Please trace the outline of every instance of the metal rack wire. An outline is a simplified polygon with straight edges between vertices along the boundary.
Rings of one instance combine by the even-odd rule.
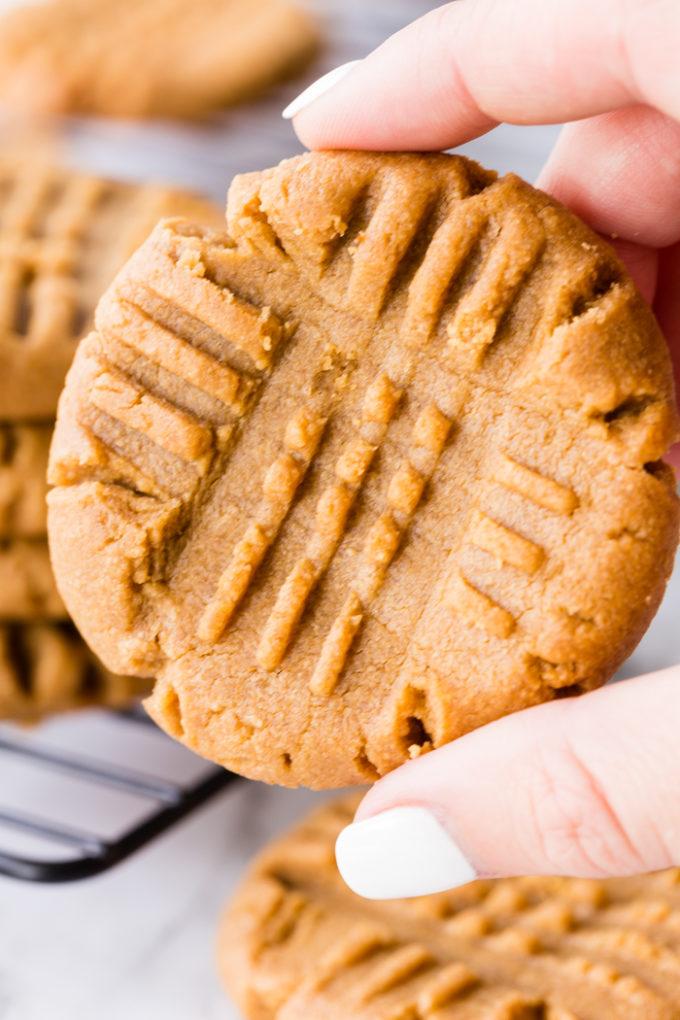
[[[55,747],[43,738],[39,728],[34,732],[4,726],[0,735],[0,757],[11,766],[30,769],[35,775],[34,789],[40,792],[42,784],[53,784],[45,794],[56,803],[60,792],[52,786],[59,777],[88,786],[95,799],[107,791],[115,791],[126,796],[135,807],[135,819],[125,823],[115,835],[98,831],[95,826],[74,825],[49,811],[39,806],[5,804],[0,793],[0,874],[28,881],[51,883],[78,880],[106,871],[168,829],[236,779],[232,773],[200,761],[200,772],[196,772],[196,758],[188,752],[180,752],[191,756],[193,775],[184,781],[156,777],[144,769],[120,764],[119,760],[111,761],[74,750]],[[153,730],[154,739],[166,741],[141,710],[133,710],[114,713],[120,732],[120,748],[124,749],[129,726]],[[39,846],[40,852],[11,849],[12,837],[18,835]]]

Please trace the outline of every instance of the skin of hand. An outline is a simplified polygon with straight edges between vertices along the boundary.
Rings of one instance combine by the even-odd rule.
[[[294,128],[307,147],[391,150],[441,150],[461,144],[505,121],[516,124],[567,123],[537,183],[565,203],[613,243],[656,314],[670,346],[680,392],[680,63],[680,4],[675,0],[489,0],[458,0],[432,10],[328,82],[317,83],[293,105]],[[342,875],[357,893],[376,898],[422,894],[456,886],[476,877],[546,874],[598,877],[644,872],[680,864],[680,665],[576,698],[560,700],[510,715],[407,764],[378,782],[364,798],[354,823],[339,836],[336,854]],[[680,443],[668,458],[680,470]]]

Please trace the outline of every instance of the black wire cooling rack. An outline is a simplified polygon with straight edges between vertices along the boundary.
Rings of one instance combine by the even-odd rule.
[[[33,729],[0,725],[0,875],[36,882],[57,883],[86,878],[108,870],[178,822],[236,779],[234,775],[204,761],[163,735],[140,709],[117,712],[79,713],[77,719],[61,720]]]

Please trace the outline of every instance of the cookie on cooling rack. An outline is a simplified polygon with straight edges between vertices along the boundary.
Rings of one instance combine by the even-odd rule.
[[[317,32],[309,17],[295,6],[278,0],[117,0],[103,3],[90,0],[50,0],[9,12],[0,22],[0,100],[7,106],[37,113],[91,113],[129,117],[159,116],[196,117],[248,97],[301,68],[318,46]]]
[[[0,156],[0,420],[13,421],[53,418],[63,381],[79,339],[91,325],[93,306],[124,260],[144,238],[161,216],[186,215],[205,223],[219,223],[219,212],[211,203],[167,188],[117,183],[59,168],[41,159],[34,161],[21,151],[18,155],[10,148]]]
[[[456,156],[316,153],[235,180],[228,199],[228,236],[175,222],[162,223],[124,268],[98,306],[95,332],[80,346],[61,401],[52,456],[49,520],[54,567],[64,600],[89,644],[115,671],[158,677],[148,708],[161,726],[199,752],[245,775],[279,783],[331,787],[371,781],[407,759],[514,710],[595,687],[607,680],[638,641],[662,597],[678,537],[678,499],[671,470],[660,460],[678,433],[669,355],[653,318],[613,251],[563,207],[510,174],[502,179]]]
[[[333,845],[342,827],[350,822],[356,802],[348,798],[314,812],[288,834],[273,842],[254,862],[220,925],[219,962],[224,981],[247,1020],[382,1020],[412,1016],[424,1020],[566,1020],[674,1020],[678,1015],[678,985],[680,981],[680,869],[605,881],[534,877],[476,882],[448,893],[407,900],[368,902],[348,891],[334,864]]]

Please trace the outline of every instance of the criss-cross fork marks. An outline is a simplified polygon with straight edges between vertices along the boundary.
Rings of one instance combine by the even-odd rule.
[[[533,574],[537,571],[544,559],[544,550],[537,544],[495,521],[478,510],[474,510],[463,540],[487,552],[501,562],[515,567],[529,574]]]
[[[172,226],[158,227],[97,308],[97,327],[104,343],[89,339],[84,343],[85,399],[81,406],[80,422],[96,436],[97,440],[143,475],[151,475],[159,491],[189,499],[210,468],[216,450],[224,450],[255,395],[285,330],[273,312],[255,306],[206,278],[200,238],[175,233]],[[219,359],[202,338],[207,331],[220,352]]]
[[[461,541],[487,552],[496,562],[500,572],[508,566],[532,576],[540,569],[546,558],[546,552],[538,543],[493,519],[474,507]],[[506,454],[498,454],[492,467],[492,482],[513,492],[537,506],[566,518],[578,507],[579,499],[573,491],[541,473],[528,468]],[[471,625],[497,638],[506,639],[514,632],[517,622],[512,613],[474,586],[465,576],[460,567],[456,566],[452,572],[445,594],[446,605]],[[499,574],[499,585],[502,589],[502,581]]]
[[[428,404],[414,423],[409,454],[390,480],[387,492],[387,507],[374,521],[367,533],[357,568],[357,579],[355,585],[349,592],[325,639],[309,684],[310,691],[316,695],[328,697],[332,694],[343,669],[366,609],[377,594],[404,534],[420,502],[425,486],[432,475],[448,437],[452,423],[434,404]]]
[[[577,294],[599,265],[614,262],[607,249],[554,202],[515,180],[491,183],[490,175],[454,158],[318,153],[237,181],[229,203],[229,236],[166,223],[113,285],[115,313],[98,321],[96,338],[80,347],[63,404],[52,477],[61,490],[52,497],[54,533],[61,536],[63,587],[85,621],[91,616],[87,592],[111,591],[123,611],[94,636],[121,669],[150,668],[159,675],[157,715],[174,727],[163,693],[171,684],[183,708],[182,739],[236,767],[288,783],[352,782],[388,770],[409,751],[517,705],[552,697],[551,685],[577,686],[586,670],[596,684],[614,663],[625,628],[614,613],[602,613],[585,560],[588,618],[573,614],[569,580],[581,560],[559,561],[579,540],[594,544],[605,506],[636,509],[658,488],[662,506],[634,568],[621,573],[621,590],[646,592],[648,610],[660,591],[658,556],[665,557],[675,520],[665,480],[633,468],[638,452],[660,446],[673,423],[651,324],[647,354],[639,346],[648,326],[640,307],[600,276],[580,305]],[[380,368],[404,396],[383,440],[378,423],[363,431],[361,396]],[[296,408],[332,418],[310,466],[288,446],[283,425]],[[410,427],[429,405],[457,434],[440,462]],[[643,373],[663,429],[629,422],[628,389]],[[605,499],[583,474],[581,450],[611,484]],[[475,663],[489,653],[488,697],[474,700]],[[645,612],[630,596],[621,619],[631,634]],[[623,560],[623,541],[602,549],[612,575]],[[613,374],[602,351],[614,340],[624,362]],[[599,412],[621,389],[621,417],[609,420]],[[298,739],[290,736],[291,705],[304,723]],[[575,477],[585,506],[560,482]],[[85,558],[94,532],[108,543]],[[82,535],[70,528],[69,513],[81,514]],[[272,738],[266,745],[252,719],[260,720]],[[507,445],[508,463],[490,462]],[[579,654],[564,662],[572,638]]]
[[[0,332],[21,337],[25,342],[45,343],[66,337],[75,339],[83,320],[75,276],[86,254],[84,243],[97,209],[114,187],[103,180],[79,176],[70,178],[46,169],[6,183],[7,193],[0,209]],[[73,285],[67,288],[65,280],[74,279]]]
[[[74,356],[76,344],[91,326],[95,304],[125,259],[163,215],[187,213],[214,223],[218,212],[211,205],[189,195],[153,186],[140,186],[74,173],[11,146],[0,157],[0,358],[8,374],[3,413],[15,421],[53,418],[64,377]]]
[[[231,560],[219,579],[215,594],[204,610],[198,626],[199,640],[215,643],[221,636],[246,592],[267,551],[272,545],[293,503],[296,491],[316,453],[326,421],[325,417],[313,408],[301,407],[286,424],[281,451],[267,470],[262,485],[262,500],[242,539],[234,547]]]
[[[264,669],[273,670],[280,665],[312,591],[328,567],[345,534],[349,514],[363,483],[374,455],[385,436],[401,395],[400,391],[383,372],[369,387],[364,398],[361,420],[357,434],[346,442],[334,467],[334,481],[324,489],[316,505],[314,530],[310,538],[304,556],[295,564],[280,590],[266,624],[256,654],[258,662]],[[370,429],[371,441],[361,432]]]
[[[540,220],[526,204],[501,217],[497,235],[491,243],[475,281],[459,298],[446,324],[446,353],[458,369],[473,370],[479,366],[493,341],[502,318],[508,312],[540,256],[545,242],[545,232]],[[405,342],[417,346],[425,346],[430,340],[446,310],[452,285],[463,272],[473,251],[492,228],[486,198],[472,196],[459,203],[437,229],[409,286],[407,305],[400,332]],[[503,185],[499,183],[495,188],[502,194]]]

